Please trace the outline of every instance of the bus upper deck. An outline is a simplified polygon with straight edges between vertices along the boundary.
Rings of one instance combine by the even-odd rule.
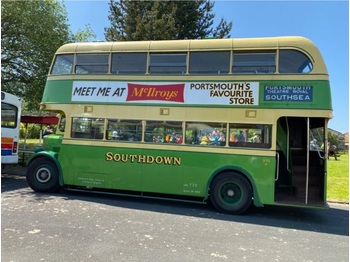
[[[44,104],[59,103],[95,103],[116,104],[121,103],[136,104],[154,102],[176,106],[203,106],[210,105],[214,106],[276,108],[309,108],[331,110],[331,96],[327,70],[319,51],[311,41],[302,37],[278,37],[274,38],[236,39],[156,41],[91,43],[77,43],[65,45],[58,49],[50,70],[42,101]]]

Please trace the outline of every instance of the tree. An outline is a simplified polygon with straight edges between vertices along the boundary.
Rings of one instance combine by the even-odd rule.
[[[96,35],[91,28],[90,24],[87,24],[84,30],[80,29],[78,29],[76,33],[74,33],[70,32],[70,38],[69,42],[87,42],[91,40],[96,39]]]
[[[21,96],[27,102],[30,109],[38,109],[38,101],[40,101],[43,91],[46,77],[53,55],[58,47],[67,41],[69,34],[67,20],[65,10],[57,1],[3,1],[1,7],[1,31],[2,35],[1,42],[1,60],[2,64],[1,69],[2,90]]]
[[[337,147],[338,149],[339,145],[339,136],[333,132],[329,131],[328,134],[328,143],[329,141],[330,145],[333,145]]]
[[[214,3],[209,0],[183,1],[142,1],[120,0],[121,1],[110,0],[109,6],[110,10],[109,19],[111,23],[111,27],[105,28],[105,34],[106,40],[111,41],[157,40],[168,39],[197,39],[209,37],[220,38],[230,37],[230,33],[232,26],[232,22],[228,23],[223,18],[217,27],[213,28],[214,21],[213,20],[215,16],[213,12]]]
[[[19,96],[26,101],[24,110],[29,111],[35,111],[39,109],[39,103],[41,100],[48,71],[55,52],[60,46],[66,43],[71,42],[83,41],[94,35],[89,26],[85,30],[80,30],[75,34],[70,32],[65,6],[60,2],[53,0],[38,1],[34,0],[26,1],[3,1],[1,7],[1,71],[2,90]]]

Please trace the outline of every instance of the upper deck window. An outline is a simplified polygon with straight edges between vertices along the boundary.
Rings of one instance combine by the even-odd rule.
[[[226,74],[229,72],[230,56],[230,51],[216,51],[214,52],[192,52],[190,55],[190,68],[189,70],[190,74]]]
[[[115,53],[113,54],[112,55],[112,66],[111,73],[114,74],[145,74],[146,72],[147,57],[147,53]]]
[[[308,73],[312,71],[313,67],[311,60],[304,54],[298,51],[294,50],[280,50],[279,53],[279,73]]]
[[[72,54],[68,55],[57,55],[54,62],[51,73],[52,75],[56,75],[71,74],[73,70],[74,55]]]
[[[107,74],[108,72],[108,68],[109,60],[108,62],[109,54],[77,54],[76,61],[76,65],[75,70],[76,74]]]
[[[232,70],[233,74],[272,74],[276,72],[276,53],[268,51],[269,52],[252,52],[254,53],[249,52],[235,53],[233,55],[233,66]]]
[[[150,54],[150,58],[149,73],[152,74],[185,74],[186,72],[186,53],[166,53],[162,54],[158,53],[160,54]]]

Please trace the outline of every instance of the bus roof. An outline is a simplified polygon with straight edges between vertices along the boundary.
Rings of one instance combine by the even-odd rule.
[[[319,55],[319,51],[312,41],[304,37],[296,36],[287,36],[283,37],[252,38],[232,39],[209,39],[187,40],[169,40],[147,41],[131,41],[109,42],[95,42],[73,43],[63,45],[57,50],[56,54],[78,52],[124,52],[159,51],[172,51],[177,52],[181,51],[222,50],[249,50],[262,49],[295,48],[301,49],[307,52],[313,57]]]
[[[19,105],[21,105],[22,101],[23,100],[19,97],[15,95],[2,91],[1,92],[1,101],[4,101],[9,102],[18,106]]]
[[[56,54],[79,53],[87,53],[132,52],[176,52],[199,51],[216,51],[225,50],[242,51],[265,50],[288,49],[295,49],[305,53],[312,59],[314,64],[317,64],[312,73],[313,74],[328,74],[328,72],[321,54],[315,44],[307,38],[299,36],[283,36],[279,37],[251,38],[232,39],[207,39],[185,40],[168,40],[146,41],[130,41],[108,42],[94,42],[72,43],[66,44],[62,46],[57,50]]]

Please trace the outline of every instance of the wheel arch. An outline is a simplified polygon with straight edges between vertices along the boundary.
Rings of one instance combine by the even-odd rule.
[[[258,189],[257,188],[253,178],[251,174],[243,168],[239,166],[235,166],[230,165],[226,166],[223,166],[215,170],[214,171],[210,177],[208,181],[207,187],[207,191],[206,195],[205,200],[208,200],[210,195],[210,190],[212,183],[214,179],[222,174],[229,172],[234,172],[240,175],[246,179],[249,183],[252,189],[253,193],[253,199],[254,205],[258,207],[262,207],[264,206],[260,198]]]
[[[63,175],[61,167],[57,159],[58,158],[58,154],[57,152],[49,151],[40,151],[31,156],[28,160],[26,164],[26,168],[27,167],[29,166],[31,162],[40,158],[45,159],[52,162],[57,167],[59,179],[59,184],[62,188],[64,184],[63,177]]]

